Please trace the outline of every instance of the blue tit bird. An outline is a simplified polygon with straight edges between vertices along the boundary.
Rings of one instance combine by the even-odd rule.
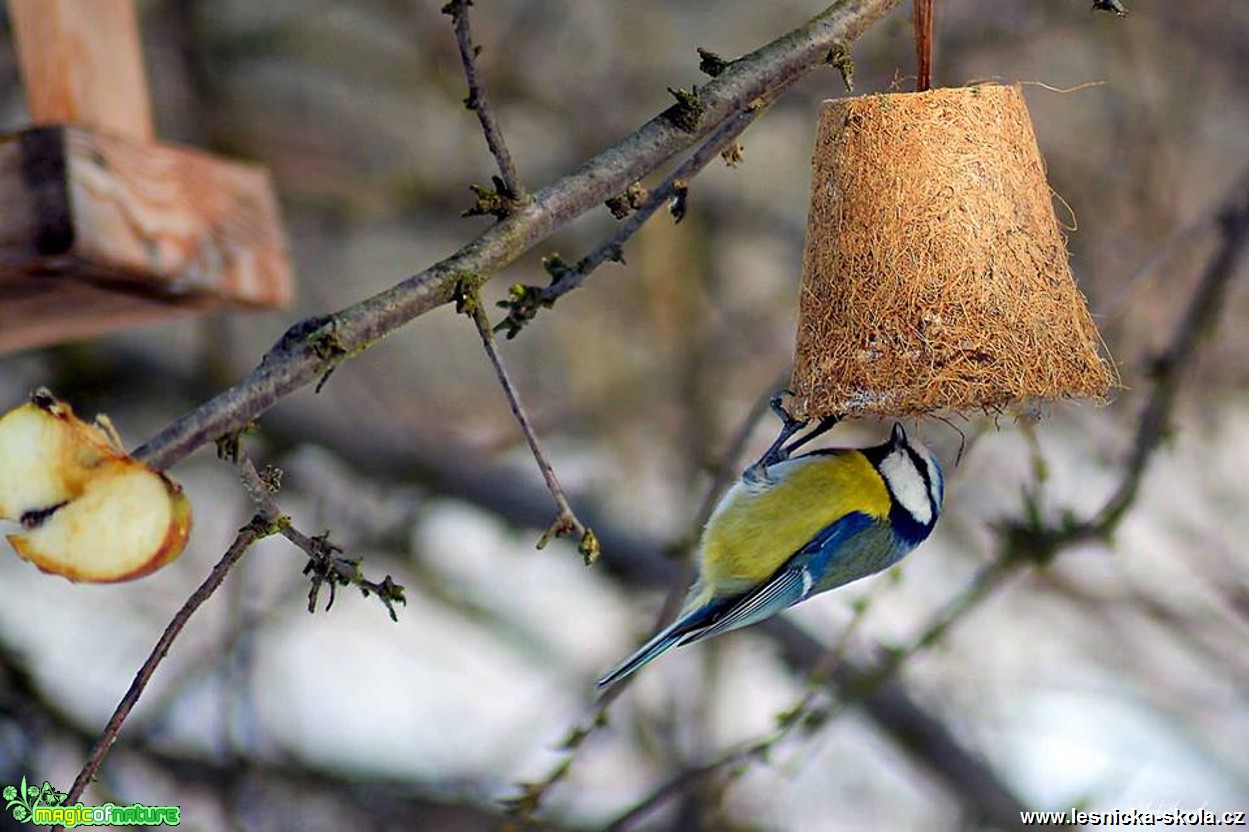
[[[832,426],[826,423],[788,448],[782,448],[785,439],[803,424],[786,416],[786,427],[770,451],[728,490],[708,520],[699,543],[699,575],[678,618],[596,683],[600,691],[616,684],[675,646],[692,643],[764,620],[805,599],[888,568],[916,548],[933,530],[942,505],[944,483],[941,465],[929,448],[911,441],[900,424],[894,425],[889,442],[865,449],[819,449],[790,458],[787,453]]]

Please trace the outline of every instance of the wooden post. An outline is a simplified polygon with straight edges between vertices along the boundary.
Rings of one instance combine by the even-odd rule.
[[[36,126],[70,124],[143,142],[153,140],[152,117],[133,0],[7,0],[16,38],[16,49],[25,84],[32,123]]]
[[[289,303],[293,283],[276,199],[267,169],[155,141],[133,0],[8,0],[34,127],[0,137],[0,352],[92,335],[189,312],[224,306],[270,308]]]

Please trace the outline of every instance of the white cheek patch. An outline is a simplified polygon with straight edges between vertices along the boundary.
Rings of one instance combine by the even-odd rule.
[[[889,453],[880,463],[879,468],[897,502],[921,525],[928,525],[933,520],[933,504],[928,487],[921,473],[915,466],[906,450],[902,448]]]

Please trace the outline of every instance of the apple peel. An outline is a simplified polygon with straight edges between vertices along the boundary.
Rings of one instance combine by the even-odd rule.
[[[0,417],[0,518],[19,521],[26,531],[6,536],[18,554],[45,572],[84,582],[119,582],[144,576],[177,558],[185,546],[191,529],[191,507],[180,486],[168,477],[126,454],[110,424],[101,416],[94,425],[81,421],[68,405],[41,388],[32,394],[29,401]]]

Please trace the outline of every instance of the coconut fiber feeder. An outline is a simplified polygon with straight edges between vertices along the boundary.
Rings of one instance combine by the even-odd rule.
[[[799,312],[791,410],[802,419],[869,414],[910,415],[978,410],[998,411],[1013,404],[1081,397],[1103,399],[1118,381],[1082,295],[1074,281],[1034,133],[1020,86],[987,85],[829,100],[822,105],[813,161],[813,183]]]

